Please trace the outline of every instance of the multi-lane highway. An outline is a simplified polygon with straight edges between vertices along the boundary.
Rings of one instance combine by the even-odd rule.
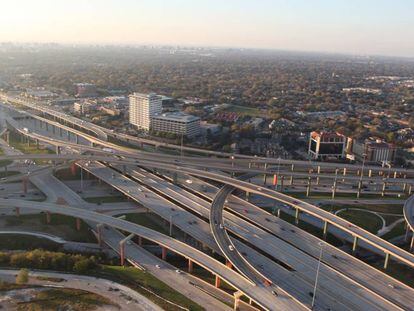
[[[183,256],[192,260],[212,273],[218,275],[224,280],[241,291],[247,296],[264,308],[270,310],[306,310],[306,308],[297,302],[288,295],[281,292],[276,297],[272,292],[271,288],[252,285],[251,283],[229,268],[204,253],[185,244],[151,229],[137,225],[121,219],[69,206],[42,202],[32,202],[21,200],[16,200],[0,199],[0,206],[5,207],[30,208],[70,216],[104,224],[142,237],[170,249]]]

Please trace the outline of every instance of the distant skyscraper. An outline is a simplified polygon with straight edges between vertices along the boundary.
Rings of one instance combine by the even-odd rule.
[[[129,120],[130,124],[137,126],[137,128],[142,129],[149,131],[151,124],[151,117],[162,112],[162,97],[157,95],[153,93],[147,94],[138,93],[134,93],[129,96]]]

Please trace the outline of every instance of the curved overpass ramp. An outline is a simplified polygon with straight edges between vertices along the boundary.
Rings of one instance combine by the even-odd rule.
[[[287,294],[279,291],[278,296],[275,296],[270,289],[262,286],[254,286],[247,280],[221,263],[202,252],[186,244],[151,229],[123,220],[102,214],[72,207],[67,205],[60,205],[42,202],[35,202],[11,199],[0,199],[0,207],[30,208],[74,217],[107,225],[142,237],[174,251],[182,256],[190,259],[210,272],[219,276],[224,280],[233,286],[264,308],[268,310],[307,310],[307,308],[300,304]]]
[[[155,160],[135,160],[129,161],[116,158],[108,159],[108,157],[87,156],[75,155],[25,155],[21,158],[34,159],[70,159],[97,160],[121,164],[143,165],[150,168],[161,169],[174,172],[182,173],[208,179],[233,186],[241,190],[270,198],[287,204],[298,210],[309,214],[342,230],[356,238],[362,240],[380,250],[384,252],[387,256],[391,256],[409,266],[414,267],[414,255],[396,246],[357,226],[346,220],[321,209],[318,207],[300,200],[264,187],[260,187],[252,184],[213,172],[204,171],[184,166],[158,162]],[[1,156],[0,159],[11,159],[7,156]]]
[[[406,236],[408,236],[408,231],[411,230],[412,234],[412,236],[410,244],[410,251],[413,250],[414,246],[414,195],[413,195],[406,201],[403,208],[403,212],[404,216],[407,226],[407,231]]]

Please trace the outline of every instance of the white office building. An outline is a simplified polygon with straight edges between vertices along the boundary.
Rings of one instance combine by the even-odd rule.
[[[192,137],[196,136],[200,134],[200,118],[195,116],[185,114],[175,112],[177,113],[167,113],[160,115],[156,115],[151,118],[151,130],[157,132],[170,133],[178,135],[183,135],[187,137]]]
[[[138,93],[134,93],[129,96],[129,122],[137,127],[137,128],[149,131],[151,126],[151,117],[162,112],[162,97],[157,95],[153,93],[147,94]]]

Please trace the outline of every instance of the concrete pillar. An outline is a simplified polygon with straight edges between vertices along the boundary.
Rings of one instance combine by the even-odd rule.
[[[221,280],[219,276],[217,274],[215,277],[215,286],[216,288],[220,288],[221,282]]]
[[[46,211],[46,223],[49,224],[51,223],[51,213],[48,211]]]
[[[28,183],[28,179],[27,177],[23,177],[22,181],[23,193],[26,194],[27,194]]]
[[[308,181],[307,186],[306,195],[308,198],[310,194],[311,182],[311,177],[308,177]]]
[[[356,254],[355,253],[357,249],[358,243],[358,237],[356,236],[354,236],[354,239],[352,249],[352,254]]]
[[[79,144],[79,135],[75,135],[75,143],[78,144]]]
[[[343,169],[343,176],[346,176],[347,170],[347,169],[345,166]]]
[[[394,171],[394,178],[393,176],[394,179],[397,178],[397,171]]]
[[[319,185],[320,181],[320,177],[318,176],[317,175],[316,181],[316,185]]]
[[[273,187],[274,185],[276,189],[277,187],[278,179],[278,175],[276,174],[274,174],[273,179]]]
[[[63,128],[59,127],[59,135],[62,136],[62,129]]]
[[[47,132],[49,129],[49,125],[46,121],[45,123],[46,129]]]
[[[384,269],[385,270],[387,269],[390,257],[390,255],[391,254],[387,253],[385,254]]]
[[[233,266],[231,262],[227,260],[226,261],[226,265],[228,268],[232,268]]]
[[[125,241],[123,240],[122,239],[119,243],[120,262],[120,265],[123,266],[124,266],[125,262]]]
[[[284,175],[282,175],[280,181],[281,185],[280,188],[280,192],[283,192],[284,182]]]
[[[360,170],[358,168],[356,175],[359,176],[360,174]]]
[[[386,186],[386,182],[384,182],[382,188],[381,196],[384,197],[385,195]]]
[[[265,173],[264,172],[263,179],[263,185],[266,185],[267,178],[267,174]]]
[[[56,146],[55,148],[57,156],[58,155],[60,154],[60,146]]]
[[[337,186],[337,181],[335,180],[332,187],[332,199],[335,199],[336,190]]]
[[[97,227],[97,237],[99,246],[103,246],[102,234],[102,230],[103,224],[97,224],[96,229]]]
[[[167,247],[166,249],[163,245],[162,250],[162,258],[161,256],[162,260],[166,260],[167,258]]]
[[[404,192],[405,193],[407,189],[407,183],[403,183],[402,192]]]
[[[248,164],[248,168],[251,169],[252,165],[252,163],[250,161]]]
[[[328,222],[326,221],[324,222],[323,233],[323,239],[326,240],[328,231]]]
[[[20,215],[20,208],[18,207],[15,208],[16,214],[16,216],[19,217]]]
[[[409,251],[411,252],[413,250],[414,244],[414,232],[413,232],[411,241]]]
[[[52,125],[52,131],[54,135],[55,133],[55,131],[56,127]]]
[[[406,231],[404,241],[407,242],[408,242],[408,236],[410,231],[410,227],[406,224],[408,223],[405,223],[405,227]]]
[[[290,178],[290,185],[293,185],[293,181],[294,181],[293,175],[291,175]]]
[[[294,164],[292,164],[291,166],[291,170],[293,173],[294,169]]]
[[[250,202],[249,201],[250,197],[250,192],[246,191],[246,198],[245,196],[246,201]]]
[[[317,168],[317,174],[320,174],[321,167],[319,165]]]
[[[8,132],[6,132],[6,141],[9,145],[10,141],[10,133]]]
[[[141,236],[138,236],[138,245],[141,246],[142,246],[143,243],[142,238]]]
[[[412,191],[412,185],[410,184],[408,188],[408,195],[411,195]]]
[[[280,218],[281,214],[281,209],[278,209],[277,212],[277,217]]]
[[[362,181],[359,181],[358,184],[357,194],[357,198],[360,198],[362,185]]]
[[[299,212],[300,214],[299,208],[296,208],[295,215],[295,224],[298,225],[299,223]]]
[[[81,227],[81,219],[80,218],[76,218],[76,230],[79,231],[80,231]]]
[[[193,261],[190,259],[188,259],[188,273],[193,273]]]
[[[372,169],[369,169],[368,173],[368,177],[372,177]]]

